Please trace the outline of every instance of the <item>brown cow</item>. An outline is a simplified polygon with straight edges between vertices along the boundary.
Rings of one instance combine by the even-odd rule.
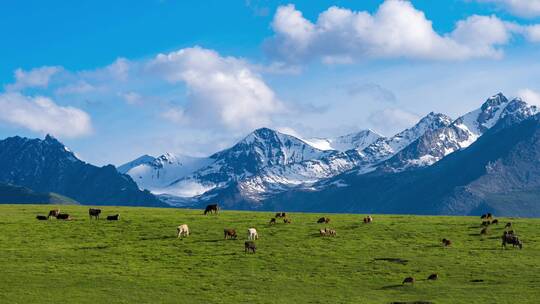
[[[235,230],[236,229],[224,229],[224,239],[235,239],[237,238],[237,234]]]
[[[279,212],[277,213],[276,213],[275,217],[278,218],[285,218],[287,216],[285,212]]]
[[[370,216],[366,216],[368,217],[364,217],[363,222],[367,224],[367,223],[371,223],[373,220],[374,219]]]
[[[36,218],[38,220],[47,220],[49,217],[42,215],[37,215]]]
[[[249,253],[251,251],[252,253],[256,253],[256,245],[254,241],[246,241],[245,244],[245,253]]]
[[[412,277],[407,277],[403,280],[402,284],[404,285],[406,283],[414,284],[415,283],[415,279]]]
[[[291,224],[292,220],[291,222],[291,219],[286,218],[282,220],[285,222],[283,223],[287,224]]]
[[[49,219],[52,215],[52,217],[57,217],[58,215],[59,213],[60,215],[60,210],[58,209],[52,209],[54,210],[50,210],[48,216]]]
[[[317,221],[317,223],[324,223],[328,224],[330,222],[330,218],[326,217],[321,217],[323,218],[319,218]]]
[[[443,246],[448,247],[449,245],[450,247],[452,243],[451,240],[450,240],[443,238],[442,241]]]

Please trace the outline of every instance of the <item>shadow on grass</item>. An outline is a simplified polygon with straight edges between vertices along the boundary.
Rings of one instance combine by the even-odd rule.
[[[409,261],[405,259],[395,258],[374,258],[374,261],[386,261],[400,264],[405,265],[409,262]]]
[[[99,245],[95,246],[87,246],[75,248],[78,250],[99,250],[106,249],[110,247],[109,245]]]
[[[140,240],[144,241],[147,240],[161,240],[172,239],[176,239],[177,237],[173,235],[163,235],[163,236],[145,237],[140,237]]]
[[[389,285],[381,287],[381,290],[394,289],[398,288],[402,288],[406,286],[402,284],[396,284],[394,285]]]

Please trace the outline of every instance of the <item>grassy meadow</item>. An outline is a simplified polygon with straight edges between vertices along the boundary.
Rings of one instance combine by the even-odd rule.
[[[540,299],[540,219],[500,219],[501,224],[491,226],[489,235],[480,237],[480,217],[442,217],[375,215],[373,224],[362,224],[363,215],[291,213],[292,224],[267,224],[274,213],[225,211],[217,215],[203,216],[200,210],[103,207],[102,219],[98,221],[88,219],[88,206],[58,206],[75,218],[71,221],[37,221],[36,214],[47,214],[52,205],[1,205],[0,213],[0,303],[316,303],[380,303],[425,301],[436,303],[537,303]],[[511,248],[501,249],[500,236],[507,221],[511,221],[524,244],[523,250]],[[259,234],[256,254],[244,254],[244,242],[248,227],[255,227]],[[187,223],[193,234],[183,240],[176,238],[176,226]],[[223,228],[236,228],[239,234],[238,240],[223,240]],[[317,229],[326,227],[336,229],[338,237],[320,237]],[[120,222],[105,221],[106,215],[120,213]],[[448,249],[439,245],[442,238],[452,239],[453,245]],[[411,275],[417,280],[415,284],[403,286],[401,281]],[[331,218],[330,224],[317,224],[316,220],[323,215]],[[440,276],[438,281],[424,280],[433,272]]]

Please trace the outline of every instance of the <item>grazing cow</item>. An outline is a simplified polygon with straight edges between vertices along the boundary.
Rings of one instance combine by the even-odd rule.
[[[224,229],[224,239],[235,239],[237,238],[237,234],[235,230],[236,229]]]
[[[491,223],[492,224],[498,224],[499,223],[498,219],[493,219]]]
[[[415,283],[415,279],[412,277],[407,277],[403,280],[402,285],[404,285],[406,283],[414,284]]]
[[[493,217],[491,213],[487,213],[486,218],[487,219],[492,219],[492,217]]]
[[[505,225],[505,229],[508,228],[512,227],[512,223],[510,222],[509,222]]]
[[[512,233],[512,234],[505,231],[503,234],[502,239],[502,247],[506,248],[507,243],[508,244],[512,244],[514,248],[515,247],[517,246],[520,250],[523,247],[522,242],[518,237],[518,236]]]
[[[271,218],[270,222],[268,223],[270,224],[273,225],[271,224],[276,224],[276,218]]]
[[[185,236],[189,236],[190,233],[189,228],[187,224],[182,224],[177,227],[177,238],[183,237]]]
[[[319,231],[321,236],[336,236],[337,234],[335,230],[326,228],[324,229],[320,229]]]
[[[487,235],[488,231],[487,227],[485,228],[483,228],[480,233],[482,235]]]
[[[258,239],[258,234],[255,228],[249,228],[248,231],[248,240],[254,240]]]
[[[36,218],[38,220],[48,220],[49,217],[42,215],[37,215]]]
[[[63,213],[58,214],[56,217],[58,220],[71,220],[71,218],[69,214]]]
[[[323,218],[319,218],[317,222],[318,223],[324,223],[328,224],[330,222],[330,218],[326,217],[321,217]]]
[[[443,246],[446,247],[451,246],[452,243],[451,240],[450,240],[443,238],[442,241]]]
[[[428,280],[437,280],[438,278],[438,274],[434,273],[430,275],[429,275],[427,279]]]
[[[119,214],[115,214],[117,215],[111,215],[107,216],[107,220],[110,221],[115,221],[119,220]]]
[[[100,218],[99,217],[101,213],[101,209],[97,209],[91,208],[89,210],[89,216],[91,220],[94,217],[96,220]]]
[[[324,229],[319,229],[320,235],[321,236],[326,236],[326,228]]]
[[[481,217],[482,221],[483,220],[487,218],[487,214],[482,214]]]
[[[291,219],[286,218],[282,220],[285,222],[283,223],[287,224],[291,224],[292,220],[291,222]]]
[[[481,225],[484,226],[488,226],[492,223],[488,220],[487,221],[483,221]]]
[[[277,213],[276,213],[275,217],[278,218],[285,218],[287,216],[285,212],[279,212]]]
[[[367,223],[371,223],[373,220],[374,219],[370,216],[366,216],[368,217],[364,217],[363,222],[367,224]]]
[[[256,246],[255,242],[251,241],[246,241],[245,244],[245,253],[249,253],[251,251],[253,253],[257,252],[256,251]]]
[[[209,204],[211,205],[207,205],[204,212],[204,215],[208,215],[206,214],[210,213],[218,214],[219,207],[218,204]]]
[[[54,210],[50,210],[48,216],[49,219],[52,215],[52,217],[57,217],[58,215],[59,213],[60,215],[60,210],[58,209],[52,209]]]

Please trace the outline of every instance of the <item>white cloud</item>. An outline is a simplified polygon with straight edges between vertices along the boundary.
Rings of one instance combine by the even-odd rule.
[[[131,91],[129,92],[121,93],[117,94],[122,97],[127,104],[134,105],[138,105],[142,104],[143,101],[143,97],[139,94],[135,92]]]
[[[61,67],[53,66],[44,66],[39,68],[35,68],[28,71],[25,71],[19,68],[14,73],[15,79],[15,83],[6,86],[6,90],[10,91],[14,91],[21,90],[27,88],[38,87],[43,88],[47,87],[52,76],[63,70]]]
[[[72,107],[65,107],[55,104],[53,100],[45,97],[31,97],[25,96],[19,93],[4,93],[0,95],[0,121],[10,124],[28,129],[35,132],[49,133],[59,137],[76,137],[89,134],[92,130],[92,126],[90,116],[85,112],[79,109]]]
[[[81,94],[83,94],[91,92],[97,89],[94,86],[83,80],[80,80],[75,83],[71,83],[61,87],[56,90],[55,92],[60,95]]]
[[[291,4],[278,7],[272,23],[275,36],[266,42],[266,48],[272,56],[291,62],[303,61],[316,58],[325,63],[334,64],[348,63],[376,58],[404,58],[428,60],[463,60],[473,58],[500,58],[503,53],[501,46],[508,44],[513,32],[508,28],[507,23],[494,16],[482,16],[474,15],[458,22],[452,32],[441,35],[434,30],[431,22],[422,11],[416,9],[409,1],[399,0],[385,0],[374,14],[363,11],[354,11],[333,6],[321,13],[315,23],[308,20]]]
[[[182,49],[168,54],[161,54],[149,62],[147,67],[171,83],[184,83],[188,90],[188,102],[182,111],[182,120],[188,119],[190,123],[204,125],[220,125],[232,129],[251,128],[269,124],[272,115],[277,113],[283,109],[281,102],[277,99],[271,88],[267,86],[261,77],[253,71],[248,63],[243,60],[233,57],[223,57],[214,51],[198,47]],[[179,118],[171,112],[165,116]]]
[[[394,108],[387,108],[382,110],[373,112],[368,118],[368,122],[372,125],[374,129],[387,135],[390,135],[410,127],[417,123],[420,118],[419,116],[409,112],[400,109]]]
[[[540,16],[540,0],[476,0],[479,2],[490,3],[494,3],[503,8],[507,10],[514,15],[527,18],[531,18]]]
[[[540,106],[540,93],[537,92],[531,89],[522,89],[518,91],[517,96],[519,97],[524,101],[528,103],[533,105]]]

